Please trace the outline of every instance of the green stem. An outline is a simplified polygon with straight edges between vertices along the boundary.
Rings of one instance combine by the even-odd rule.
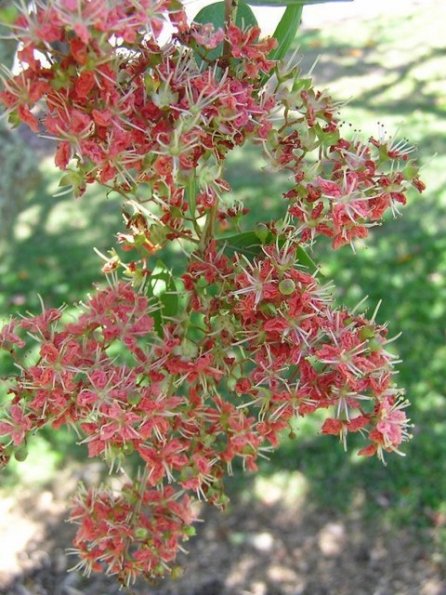
[[[194,170],[188,181],[186,188],[186,195],[192,222],[193,227],[198,239],[200,240],[202,236],[202,231],[197,221],[196,214],[196,197],[197,193],[196,176],[196,171]]]
[[[218,197],[216,203],[209,211],[207,215],[205,224],[201,240],[201,248],[205,249],[213,238],[215,237],[215,224],[217,219],[218,209]]]

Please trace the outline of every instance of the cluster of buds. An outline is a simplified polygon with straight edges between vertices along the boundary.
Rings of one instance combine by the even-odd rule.
[[[44,309],[40,315],[11,320],[0,332],[0,348],[9,352],[21,372],[9,381],[10,401],[0,421],[0,462],[5,465],[12,454],[22,460],[33,434],[44,427],[72,426],[91,457],[101,457],[122,480],[120,490],[86,488],[77,495],[71,518],[80,525],[73,544],[85,572],[104,571],[128,585],[138,577],[156,578],[179,570],[173,564],[182,541],[193,535],[194,499],[225,506],[224,479],[238,459],[246,469],[255,471],[259,455],[278,445],[283,431],[290,431],[292,420],[323,409],[328,411],[321,433],[338,436],[345,445],[350,431],[364,436],[362,455],[385,457],[409,437],[403,392],[393,384],[394,356],[388,349],[387,327],[334,304],[331,287],[322,284],[305,251],[320,234],[330,237],[335,248],[367,235],[368,228],[405,203],[408,187],[424,189],[408,147],[382,135],[367,141],[342,138],[336,103],[324,92],[317,92],[298,69],[271,60],[275,38],[261,39],[257,26],[237,27],[232,12],[226,10],[223,28],[188,21],[178,0],[37,0],[10,24],[19,43],[20,74],[5,73],[0,99],[12,121],[57,139],[56,165],[65,172],[62,181],[81,197],[89,183],[98,182],[122,197],[126,231],[118,236],[119,247],[107,260],[108,287],[97,287],[72,320],[60,309]],[[284,194],[286,216],[254,231],[239,232],[247,207],[233,203],[224,170],[227,154],[249,141],[259,146],[273,169],[288,172],[291,186]],[[175,239],[182,244],[182,274],[176,277],[159,259]],[[170,42],[160,42],[167,24],[173,31]]]

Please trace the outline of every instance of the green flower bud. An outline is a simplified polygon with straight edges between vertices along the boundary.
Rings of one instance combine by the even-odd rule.
[[[373,339],[375,337],[375,333],[372,328],[368,327],[362,327],[359,332],[359,336],[361,340]]]
[[[186,526],[183,530],[184,535],[191,537],[196,535],[196,530],[194,526]]]
[[[177,580],[181,578],[183,576],[184,570],[180,566],[176,566],[172,568],[171,573],[171,577],[173,580]]]
[[[14,452],[14,457],[17,461],[22,462],[26,459],[28,455],[28,451],[27,447],[24,445],[17,448]]]
[[[288,296],[293,294],[296,288],[294,281],[291,279],[283,279],[279,284],[278,288],[279,288],[280,293],[285,296]]]
[[[376,352],[381,350],[382,349],[382,345],[379,341],[375,339],[371,339],[368,343],[368,349],[372,352]]]
[[[262,303],[259,308],[262,313],[267,315],[268,316],[275,316],[277,312],[277,310],[274,304],[268,303]]]
[[[142,527],[138,527],[135,531],[135,537],[140,540],[146,540],[149,534],[149,532],[147,528]]]
[[[134,393],[128,396],[128,400],[129,404],[134,405],[140,404],[139,403],[141,399],[141,395],[137,393]]]

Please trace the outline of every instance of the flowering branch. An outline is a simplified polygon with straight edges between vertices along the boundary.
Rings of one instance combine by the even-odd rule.
[[[16,11],[10,21],[11,31],[21,44],[18,56],[22,71],[4,76],[0,99],[12,124],[23,122],[35,132],[53,136],[58,143],[54,162],[64,173],[61,182],[81,197],[89,184],[98,183],[119,195],[126,229],[117,236],[118,247],[104,257],[109,286],[96,288],[71,321],[64,320],[61,309],[43,309],[42,314],[11,320],[0,332],[0,348],[12,355],[21,372],[10,380],[9,401],[0,420],[0,463],[26,458],[28,442],[43,427],[73,426],[90,457],[100,457],[122,480],[122,489],[81,488],[70,517],[79,527],[73,544],[84,572],[104,571],[128,586],[139,576],[155,578],[180,572],[173,563],[183,541],[193,535],[194,501],[202,500],[222,508],[227,502],[223,480],[238,459],[248,471],[256,471],[258,456],[276,446],[294,418],[327,410],[321,433],[337,436],[345,446],[350,432],[363,436],[362,456],[397,452],[410,435],[404,395],[394,382],[395,356],[390,352],[387,326],[334,304],[331,286],[323,285],[308,252],[320,236],[330,237],[334,249],[366,237],[388,210],[397,215],[410,187],[423,191],[411,147],[384,134],[364,140],[342,136],[337,114],[340,106],[325,92],[318,91],[295,65],[281,61],[293,38],[302,7],[287,9],[274,38],[262,38],[251,9],[241,0],[204,8],[190,24],[180,3],[163,0],[155,4],[141,0],[53,0]],[[262,226],[242,231],[248,208],[232,201],[223,168],[230,151],[249,142],[260,148],[273,170],[288,174],[289,186],[282,198],[286,213],[280,220],[270,220],[265,210]],[[180,245],[176,276],[161,260],[174,241]],[[173,40],[163,45],[159,37],[167,20],[174,26]],[[140,461],[136,477],[128,463],[130,455]],[[35,360],[22,357],[33,346],[39,352]],[[236,10],[245,26],[237,26]]]

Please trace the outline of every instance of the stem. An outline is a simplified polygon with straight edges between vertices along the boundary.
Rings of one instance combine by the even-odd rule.
[[[191,215],[190,219],[192,223],[195,232],[197,236],[198,240],[200,240],[202,236],[201,228],[198,224],[196,214],[196,197],[197,193],[196,174],[196,170],[194,170],[190,178],[186,187],[186,195],[189,207],[189,211]],[[185,217],[186,221],[190,218]]]
[[[224,0],[225,4],[225,11],[224,18],[225,32],[227,33],[228,29],[231,24],[235,24],[236,16],[238,5],[238,0]],[[229,65],[229,61],[231,56],[231,47],[229,41],[225,39],[223,47],[223,61]]]
[[[202,237],[202,248],[205,249],[210,242],[214,236],[214,230],[218,212],[218,196],[216,199],[216,203],[209,211],[206,220],[205,226]]]
[[[200,243],[198,239],[192,237],[186,234],[180,234],[182,235],[177,235],[177,239],[181,239],[182,240],[191,242],[198,245]],[[173,233],[178,234],[178,232],[174,230]]]
[[[101,187],[102,186],[109,189],[109,190],[117,193],[127,200],[129,200],[129,196],[125,192],[114,186],[110,185],[106,183],[101,183]]]

